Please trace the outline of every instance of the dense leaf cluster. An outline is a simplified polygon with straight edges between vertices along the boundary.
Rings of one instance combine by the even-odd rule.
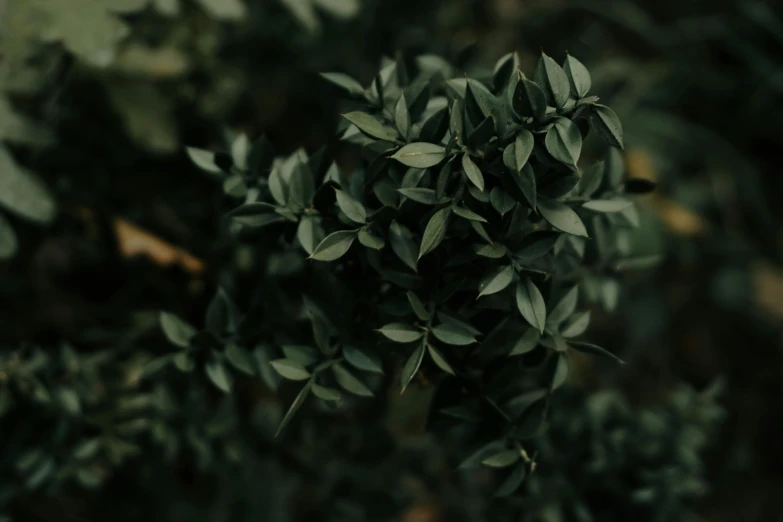
[[[224,293],[212,301],[203,333],[167,312],[160,317],[165,333],[182,351],[174,357],[178,368],[189,372],[200,360],[205,373],[218,388],[229,392],[234,373],[253,373],[251,360],[261,361],[284,379],[302,383],[278,430],[283,430],[310,395],[338,405],[351,396],[372,397],[383,372],[393,372],[403,393],[417,376],[452,376],[461,382],[460,395],[447,413],[463,421],[480,422],[489,416],[499,426],[493,437],[500,445],[497,454],[477,462],[489,467],[511,469],[502,493],[512,494],[535,463],[520,444],[545,429],[551,395],[565,380],[572,350],[617,358],[598,346],[576,340],[589,326],[590,314],[583,305],[594,300],[611,307],[616,299],[617,229],[634,226],[639,219],[623,180],[622,160],[616,152],[587,167],[581,161],[583,143],[593,131],[609,146],[622,149],[622,128],[615,114],[590,94],[590,73],[570,55],[562,67],[544,54],[532,80],[520,71],[514,54],[499,60],[490,86],[469,78],[451,79],[449,66],[436,56],[424,55],[412,67],[402,62],[388,62],[367,88],[342,73],[323,75],[357,100],[356,110],[346,113],[342,139],[362,146],[368,166],[346,174],[322,151],[310,158],[302,149],[285,158],[274,158],[266,139],[251,143],[240,134],[226,153],[189,149],[190,158],[203,170],[222,178],[225,193],[245,201],[227,215],[234,234],[259,236],[268,262],[266,275],[294,319],[264,328],[259,310],[240,315]],[[288,278],[304,277],[306,283],[287,295]],[[518,378],[510,371],[520,367],[535,369]],[[329,305],[312,294],[328,295]]]

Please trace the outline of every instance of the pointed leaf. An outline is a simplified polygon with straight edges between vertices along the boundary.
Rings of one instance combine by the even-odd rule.
[[[382,249],[385,245],[384,239],[375,233],[368,227],[364,227],[359,231],[358,238],[361,244],[369,248],[376,250]]]
[[[340,209],[348,218],[357,223],[364,224],[367,218],[366,211],[363,205],[350,196],[347,192],[340,190],[336,190],[336,200]]]
[[[413,342],[424,336],[424,332],[409,325],[402,323],[391,323],[384,326],[377,331],[392,341],[400,343],[406,343]]]
[[[513,266],[509,265],[509,266],[499,268],[495,273],[490,275],[480,286],[480,292],[478,297],[497,293],[505,289],[512,282],[514,274]]]
[[[474,334],[471,332],[466,330],[455,324],[445,323],[431,329],[432,334],[439,340],[447,344],[455,346],[463,346],[475,343],[476,341]]]
[[[313,216],[305,215],[300,220],[297,230],[297,239],[308,255],[312,255],[317,245],[323,240],[324,236],[323,230],[319,222]]]
[[[343,346],[343,355],[346,361],[357,369],[375,373],[383,374],[382,364],[379,358],[374,354],[359,349],[350,345]]]
[[[283,377],[290,380],[306,380],[311,376],[310,372],[301,364],[290,359],[277,359],[270,362],[271,366]]]
[[[372,397],[374,394],[363,382],[356,377],[341,364],[337,364],[331,367],[333,373],[336,381],[343,389],[355,395],[365,397]]]
[[[406,295],[414,313],[420,320],[425,321],[429,321],[430,317],[430,314],[427,310],[424,304],[416,294],[412,291],[408,291]]]
[[[410,230],[396,221],[392,221],[389,230],[389,239],[392,249],[399,258],[409,267],[415,272],[417,269],[417,262],[418,246],[414,237]]]
[[[516,297],[517,306],[524,319],[541,333],[543,333],[546,323],[546,307],[545,302],[541,293],[537,286],[527,278],[521,278],[517,286]]]
[[[315,396],[323,400],[328,401],[340,401],[342,397],[339,391],[335,389],[319,385],[316,383],[312,383],[312,391]]]
[[[343,256],[350,248],[357,235],[357,231],[338,231],[329,235],[322,241],[318,244],[310,258],[319,261],[333,261]]]
[[[342,115],[362,131],[371,137],[387,141],[395,141],[398,137],[397,132],[393,129],[386,126],[374,117],[362,112],[356,111]]]
[[[582,142],[582,137],[579,128],[569,119],[562,117],[558,117],[546,135],[545,142],[547,150],[552,156],[556,160],[570,166],[575,167],[581,154]]]
[[[529,352],[536,348],[541,338],[541,333],[534,328],[528,328],[517,341],[509,354],[509,356],[521,355]]]
[[[504,450],[493,454],[483,459],[481,463],[486,466],[496,468],[502,468],[511,466],[517,462],[520,458],[520,454],[518,450]]]
[[[568,343],[570,347],[578,351],[589,354],[599,356],[613,360],[621,364],[625,364],[625,362],[614,354],[599,346],[590,343],[570,341]]]
[[[570,86],[568,78],[562,67],[553,59],[543,52],[537,68],[536,78],[545,88],[548,100],[557,108],[562,108],[568,102],[570,90]]]
[[[427,346],[430,356],[437,366],[444,371],[452,375],[456,374],[451,366],[437,349],[432,346],[428,344]]]
[[[581,219],[575,211],[565,204],[560,202],[542,199],[538,201],[538,209],[544,219],[556,228],[564,232],[581,237],[588,237],[587,231]]]
[[[578,286],[574,286],[559,300],[557,304],[550,308],[547,319],[547,323],[555,325],[561,323],[572,315],[576,307],[578,300],[579,289]]]
[[[449,219],[451,212],[451,208],[445,208],[438,211],[432,216],[425,229],[419,251],[418,258],[419,259],[436,248],[441,242],[445,236]]]
[[[553,231],[534,231],[523,238],[515,255],[525,262],[533,261],[545,255],[551,251],[561,234]]]
[[[395,111],[395,123],[402,137],[407,140],[410,129],[410,116],[404,93],[399,98]]]
[[[527,163],[534,147],[534,138],[532,133],[526,129],[521,129],[517,135],[514,144],[514,148],[515,168],[517,172],[520,172]]]
[[[418,345],[408,359],[403,368],[401,376],[401,393],[403,393],[414,377],[418,370],[424,357],[425,349],[424,343]]]
[[[547,105],[547,101],[545,92],[539,85],[525,77],[519,72],[519,81],[516,85],[513,97],[512,104],[514,111],[520,116],[524,118],[531,117],[537,121],[542,119],[546,113]]]
[[[308,381],[300,391],[294,400],[278,427],[275,437],[279,436],[281,432],[285,429],[292,419],[295,414],[304,402],[312,386],[312,381]]]
[[[159,318],[162,329],[168,340],[175,345],[184,348],[188,347],[191,339],[195,336],[197,332],[195,328],[174,314],[167,312],[161,312]]]
[[[585,332],[590,322],[590,311],[584,311],[572,318],[561,330],[561,335],[566,338],[577,337]]]
[[[480,170],[472,160],[467,153],[462,155],[462,166],[466,175],[473,185],[481,191],[484,192],[484,179]]]
[[[582,205],[582,208],[601,213],[608,213],[621,212],[634,204],[631,201],[619,198],[608,200],[591,200]]]
[[[624,150],[623,134],[623,130],[621,122],[613,110],[604,105],[597,104],[593,106],[593,115],[591,119],[591,124],[599,133],[610,146]]]
[[[524,462],[520,462],[511,472],[495,493],[494,496],[500,498],[511,496],[517,490],[524,480],[527,470],[526,466]]]
[[[230,375],[221,361],[210,361],[205,366],[205,370],[208,377],[217,388],[226,393],[230,393],[233,383]]]
[[[364,97],[365,90],[360,83],[348,75],[341,73],[321,73],[320,75],[329,82],[341,88],[354,97]]]
[[[390,157],[407,166],[419,168],[427,168],[438,164],[445,158],[445,148],[439,145],[423,142],[417,142],[406,145]]]
[[[571,91],[574,97],[578,99],[584,97],[588,94],[591,87],[591,77],[587,68],[578,60],[570,55],[567,55],[564,67],[565,72],[569,80]]]
[[[441,202],[437,197],[435,190],[427,188],[400,188],[397,192],[408,198],[419,203],[430,205],[435,205]]]
[[[454,206],[452,208],[455,214],[461,217],[470,221],[482,222],[486,223],[488,221],[478,214],[464,207]]]

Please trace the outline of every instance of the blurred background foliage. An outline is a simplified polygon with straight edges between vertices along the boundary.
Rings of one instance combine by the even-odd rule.
[[[665,520],[756,521],[783,520],[779,497],[783,489],[780,412],[783,308],[783,237],[776,153],[783,107],[783,12],[776,2],[757,0],[447,0],[0,0],[0,320],[1,504],[13,521],[153,517],[160,520],[484,520]],[[478,494],[494,477],[453,474],[456,442],[422,435],[421,405],[389,398],[390,413],[362,412],[357,418],[315,411],[291,441],[271,437],[282,406],[267,388],[247,385],[235,401],[203,389],[178,373],[160,381],[141,378],[147,360],[168,350],[155,321],[158,309],[176,310],[198,324],[217,284],[230,282],[248,302],[255,277],[241,246],[223,238],[219,216],[226,203],[220,187],[189,164],[184,145],[223,150],[235,132],[268,136],[279,154],[326,145],[349,167],[354,157],[332,137],[342,108],[337,89],[318,78],[320,71],[343,71],[368,84],[382,57],[399,58],[430,52],[442,54],[462,69],[481,75],[503,54],[516,49],[524,70],[529,70],[542,49],[560,61],[568,51],[589,66],[595,92],[616,110],[625,126],[627,175],[658,181],[659,191],[645,198],[640,228],[627,237],[627,254],[665,254],[663,264],[630,277],[616,296],[606,296],[616,312],[594,315],[592,337],[630,363],[620,368],[581,363],[558,410],[563,413],[539,448],[542,469],[527,482],[527,495],[501,509]],[[723,377],[723,423],[714,396],[694,393]],[[96,424],[112,426],[112,437],[93,445]]]

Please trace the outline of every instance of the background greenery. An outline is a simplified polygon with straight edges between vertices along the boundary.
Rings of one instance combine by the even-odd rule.
[[[0,242],[0,342],[3,347],[0,402],[0,502],[10,520],[118,519],[203,520],[592,520],[654,520],[765,521],[781,519],[780,381],[783,278],[776,123],[781,115],[783,20],[775,2],[736,0],[574,2],[567,1],[199,0],[6,0],[0,3]],[[541,48],[560,61],[568,50],[591,69],[594,91],[617,111],[625,126],[627,174],[658,181],[659,192],[645,198],[642,225],[628,240],[627,252],[642,255],[666,252],[662,265],[627,278],[610,313],[594,313],[591,337],[630,363],[622,367],[586,363],[575,371],[557,411],[563,412],[540,447],[541,470],[526,483],[525,496],[501,506],[481,494],[491,476],[455,473],[457,440],[424,435],[421,402],[392,397],[387,416],[360,410],[356,417],[320,411],[293,438],[273,439],[275,425],[293,395],[247,383],[234,402],[184,375],[145,380],[142,370],[152,357],[171,352],[158,327],[158,310],[173,310],[199,326],[218,284],[231,286],[244,305],[254,300],[254,274],[247,271],[247,252],[225,240],[220,217],[227,204],[220,186],[189,164],[184,145],[221,150],[231,141],[226,131],[268,136],[278,154],[329,145],[345,168],[352,168],[355,156],[332,136],[344,106],[336,89],[316,76],[321,71],[344,71],[368,84],[384,56],[441,53],[459,69],[481,74],[503,54],[517,49],[523,70],[530,70]],[[89,444],[97,424],[114,428],[112,443],[98,450]],[[712,395],[696,396],[721,376],[725,382],[718,400],[727,413],[722,423]],[[91,465],[63,466],[63,453]]]

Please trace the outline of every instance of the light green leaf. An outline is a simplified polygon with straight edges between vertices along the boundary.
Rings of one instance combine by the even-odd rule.
[[[476,342],[475,336],[472,332],[465,329],[456,324],[450,323],[445,323],[431,329],[432,334],[439,340],[447,344],[455,346],[464,346],[472,344]]]
[[[287,344],[281,346],[285,358],[294,362],[302,366],[308,366],[318,361],[318,355],[316,351],[312,346],[304,345]],[[328,334],[324,325],[320,317],[316,315],[312,315],[311,320],[313,324],[314,337],[319,347],[328,343]]]
[[[455,214],[461,217],[470,221],[482,222],[486,223],[488,221],[478,214],[464,207],[454,206],[452,208]]]
[[[402,137],[407,140],[410,130],[410,115],[404,93],[400,97],[396,106],[395,113],[395,123]]]
[[[357,369],[375,373],[383,374],[382,364],[380,358],[374,354],[373,354],[350,345],[345,345],[343,348],[343,355],[346,361]]]
[[[461,144],[464,131],[464,126],[462,110],[459,101],[455,99],[451,107],[449,127],[451,135],[456,139],[457,143]]]
[[[407,166],[418,168],[427,168],[438,164],[445,158],[445,148],[439,145],[423,142],[417,142],[406,145],[390,157]]]
[[[595,104],[593,107],[593,115],[591,119],[591,124],[599,133],[608,144],[615,148],[624,149],[622,124],[614,111],[605,105]]]
[[[547,150],[552,156],[556,160],[575,168],[581,154],[582,142],[582,137],[579,129],[569,118],[559,117],[555,119],[554,124],[546,134],[545,143]]]
[[[480,170],[467,153],[462,155],[462,166],[467,177],[476,188],[483,192],[484,190],[484,179]]]
[[[409,325],[402,323],[390,323],[377,330],[382,334],[389,339],[395,342],[404,343],[414,342],[424,336],[424,332]]]
[[[511,466],[517,462],[520,458],[520,454],[518,450],[505,450],[493,454],[483,459],[481,463],[486,466],[496,468],[502,468]]]
[[[337,231],[327,236],[315,249],[313,253],[309,258],[320,261],[333,261],[343,256],[350,248],[357,235],[356,230],[350,231]]]
[[[437,366],[444,371],[452,375],[456,375],[453,369],[440,352],[434,347],[428,344],[427,346],[430,356]]]
[[[319,385],[316,383],[312,383],[312,391],[315,396],[323,400],[328,401],[341,401],[341,395],[339,391],[335,389]]]
[[[542,334],[536,328],[528,328],[517,341],[508,356],[522,355],[531,351],[537,347]]]
[[[306,383],[297,396],[278,427],[275,437],[276,437],[285,429],[292,419],[295,414],[304,402],[312,386],[312,382],[311,380]]]
[[[363,227],[358,234],[358,238],[361,244],[369,248],[376,250],[380,250],[385,246],[385,242],[383,238],[375,233],[368,227]]]
[[[582,237],[588,237],[587,231],[581,219],[576,212],[567,205],[563,203],[551,200],[542,200],[538,200],[538,210],[546,221],[559,230],[574,235]]]
[[[48,223],[54,218],[57,210],[55,201],[49,191],[39,179],[27,170],[17,165],[10,153],[0,144],[0,206],[25,219],[40,223]]]
[[[409,267],[415,272],[417,271],[417,259],[418,247],[415,238],[409,229],[395,221],[390,224],[389,233],[389,238],[392,249],[399,258]]]
[[[430,315],[426,308],[424,304],[416,294],[412,291],[408,291],[406,295],[414,313],[420,320],[425,321],[429,321]]]
[[[558,353],[551,385],[551,389],[554,390],[558,388],[564,384],[567,378],[569,370],[569,364],[567,355],[564,353]]]
[[[183,348],[187,348],[191,339],[194,337],[197,332],[195,328],[174,314],[167,312],[161,312],[159,318],[162,329],[168,340],[175,345]]]
[[[478,297],[497,293],[505,289],[512,282],[514,275],[513,267],[510,264],[509,266],[501,267],[482,281],[479,287],[480,291]]]
[[[366,223],[366,217],[367,219],[366,211],[363,205],[350,196],[347,192],[335,189],[336,199],[339,207],[346,216],[354,222],[362,224]]]
[[[578,99],[584,97],[588,94],[591,87],[591,77],[587,68],[578,60],[570,55],[567,55],[564,67],[565,72],[568,78],[573,96]]]
[[[571,316],[575,310],[578,300],[579,289],[578,286],[574,286],[559,300],[557,304],[550,308],[547,318],[547,324],[555,325],[559,324]]]
[[[316,246],[324,239],[324,232],[320,223],[314,216],[305,215],[301,217],[297,230],[297,239],[306,252],[310,255],[314,253]]]
[[[514,144],[515,169],[519,173],[527,163],[534,148],[534,138],[532,133],[526,129],[522,129],[517,134]]]
[[[541,333],[543,333],[546,323],[546,306],[542,294],[535,284],[527,278],[521,278],[517,286],[516,297],[517,306],[524,319]]]
[[[582,208],[601,213],[609,213],[620,212],[632,206],[632,202],[628,200],[620,198],[608,200],[591,200],[582,205]]]
[[[398,137],[397,132],[393,129],[386,126],[374,117],[363,112],[356,111],[342,115],[362,131],[371,137],[387,141],[396,141]]]
[[[278,359],[270,361],[271,366],[283,377],[290,380],[297,380],[299,381],[308,379],[311,375],[309,371],[301,364],[290,359]]]
[[[403,393],[414,377],[418,370],[424,357],[425,349],[424,343],[420,343],[410,356],[404,365],[401,376],[401,393]]]
[[[557,62],[543,52],[538,65],[536,76],[537,81],[544,86],[547,97],[551,104],[557,108],[561,108],[568,102],[570,90],[570,86],[568,78],[564,70]]]
[[[364,89],[360,83],[348,75],[341,73],[321,73],[320,75],[329,82],[345,90],[346,92],[355,97],[364,97]]]
[[[246,16],[247,10],[242,0],[198,0],[198,2],[207,13],[212,17],[219,20],[234,21],[243,19]]]
[[[215,164],[214,159],[215,154],[211,151],[190,147],[186,147],[186,151],[191,161],[200,169],[211,174],[215,174],[222,175],[223,173],[221,169]]]
[[[400,188],[397,192],[408,198],[419,203],[430,205],[435,205],[442,202],[437,197],[435,190],[427,188]]]
[[[342,388],[351,393],[358,396],[369,397],[373,397],[373,392],[361,381],[340,364],[337,364],[331,367],[331,368],[337,382]]]
[[[234,343],[229,343],[226,347],[225,354],[228,361],[238,370],[249,375],[254,375],[255,371],[251,355],[244,349],[235,343]]]
[[[451,211],[451,208],[445,208],[436,212],[429,221],[425,229],[419,251],[418,258],[419,259],[436,248],[441,243],[445,236]]]
[[[230,375],[221,361],[214,360],[209,362],[205,366],[205,372],[208,377],[217,388],[226,393],[230,392],[232,387],[233,381]]]
[[[505,256],[507,252],[507,248],[503,245],[499,243],[493,243],[495,244],[479,245],[474,245],[474,250],[477,255],[493,259],[499,259]],[[480,289],[483,288],[480,284]]]
[[[585,332],[590,322],[590,311],[584,311],[574,317],[562,328],[561,333],[562,336],[568,338],[577,337]]]

